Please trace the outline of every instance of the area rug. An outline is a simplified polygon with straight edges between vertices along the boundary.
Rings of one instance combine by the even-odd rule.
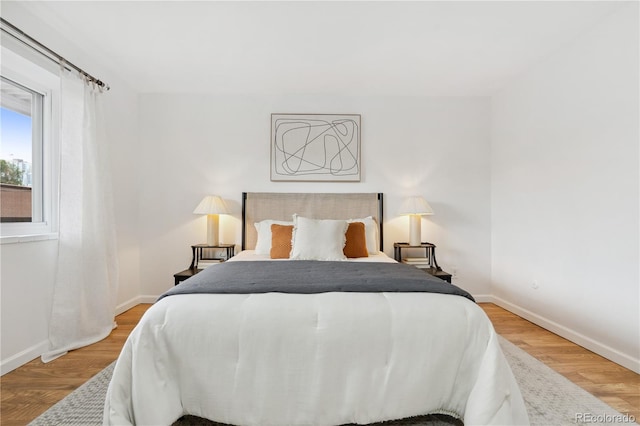
[[[537,426],[586,424],[591,425],[631,424],[630,419],[582,389],[514,345],[500,337],[500,344],[519,384],[526,404],[531,424]],[[89,426],[102,424],[103,406],[107,388],[113,371],[113,363],[29,424],[35,426]],[[381,426],[428,426],[461,425],[460,421],[444,415],[431,415],[375,424]],[[202,426],[215,426],[220,424],[195,417],[186,416],[176,421],[173,426],[195,425]]]

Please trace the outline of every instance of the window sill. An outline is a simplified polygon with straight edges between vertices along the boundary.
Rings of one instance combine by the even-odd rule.
[[[24,235],[18,236],[6,236],[0,237],[0,245],[9,244],[22,243],[42,241],[50,240],[54,240],[58,239],[58,233],[47,233],[45,234]]]

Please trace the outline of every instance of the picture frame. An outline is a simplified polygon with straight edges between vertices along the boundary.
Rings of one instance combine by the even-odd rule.
[[[271,181],[314,182],[359,182],[361,178],[361,116],[357,114],[319,114],[273,113],[271,117]]]

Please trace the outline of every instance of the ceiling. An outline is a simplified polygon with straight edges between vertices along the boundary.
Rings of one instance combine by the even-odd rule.
[[[455,1],[373,2],[305,2],[121,1],[35,1],[21,4],[84,51],[98,53],[102,60],[140,93],[301,94],[476,96],[490,95],[507,81],[553,53],[626,4],[613,1],[459,2]]]

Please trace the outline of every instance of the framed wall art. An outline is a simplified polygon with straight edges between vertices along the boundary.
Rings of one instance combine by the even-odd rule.
[[[361,117],[356,114],[279,114],[271,114],[271,181],[288,181],[359,182],[361,177],[361,168],[360,159],[361,143],[360,139]]]

